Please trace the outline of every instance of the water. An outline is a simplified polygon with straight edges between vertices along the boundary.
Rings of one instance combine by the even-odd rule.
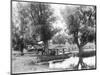
[[[67,68],[71,68],[71,66],[73,66],[77,65],[78,61],[79,61],[79,57],[70,57],[69,59],[65,59],[65,60],[61,62],[53,63],[53,61],[49,61],[49,68],[56,68],[56,69],[60,68],[64,69]],[[95,56],[92,57],[84,58],[83,61],[85,63],[89,66],[95,66]]]

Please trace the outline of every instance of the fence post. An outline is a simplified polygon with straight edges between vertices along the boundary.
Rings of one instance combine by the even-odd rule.
[[[63,55],[65,52],[63,47],[63,49]]]

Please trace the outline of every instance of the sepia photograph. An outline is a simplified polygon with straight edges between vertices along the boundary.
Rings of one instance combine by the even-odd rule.
[[[12,0],[11,3],[11,51],[11,74],[21,74],[36,73],[53,72],[57,72],[66,71],[66,72],[70,71],[89,70],[95,70],[97,66],[96,65],[97,63],[96,58],[97,60],[96,53],[96,6],[94,5],[71,4],[63,3],[43,2],[30,1]]]

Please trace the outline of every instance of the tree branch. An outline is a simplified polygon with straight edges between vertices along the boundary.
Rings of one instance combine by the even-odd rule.
[[[82,47],[88,43],[88,41],[85,42],[80,44],[81,48]]]

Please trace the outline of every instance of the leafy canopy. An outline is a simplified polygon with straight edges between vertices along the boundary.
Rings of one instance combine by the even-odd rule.
[[[67,28],[69,32],[67,32],[71,35],[73,35],[73,40],[74,38],[73,43],[77,43],[78,45],[83,46],[89,42],[93,42],[94,39],[95,41],[95,37],[96,31],[95,33],[96,23],[96,7],[94,6],[79,6],[81,7],[76,7],[76,11],[75,9],[74,12],[66,17],[64,17],[65,21],[67,25]]]

